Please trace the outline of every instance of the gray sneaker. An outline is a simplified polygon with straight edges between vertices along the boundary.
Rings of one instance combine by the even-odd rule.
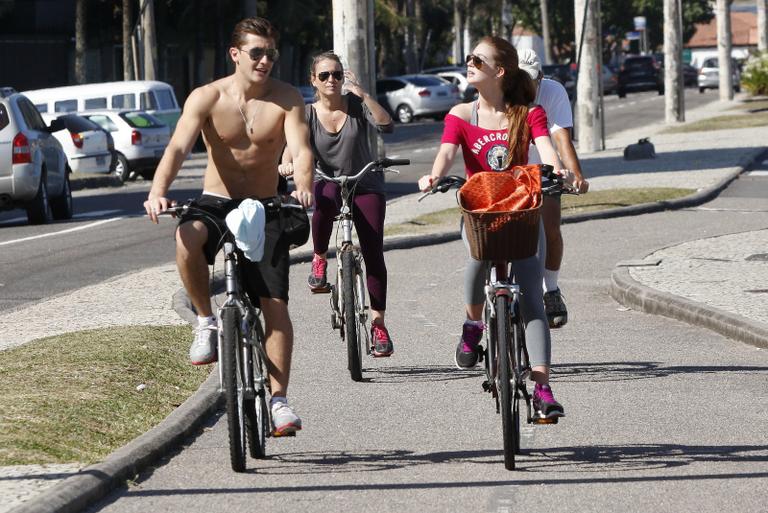
[[[271,415],[274,428],[273,432],[273,436],[288,436],[293,435],[298,431],[302,429],[302,424],[301,420],[287,403],[283,402],[274,402],[271,407]]]
[[[203,365],[212,363],[217,361],[217,340],[218,330],[216,325],[211,325],[207,326],[200,326],[195,329],[195,337],[189,351],[189,356],[190,360],[193,365]]]
[[[567,323],[568,317],[567,309],[560,289],[558,288],[553,291],[547,292],[544,295],[545,308],[550,328],[559,328],[563,326]]]

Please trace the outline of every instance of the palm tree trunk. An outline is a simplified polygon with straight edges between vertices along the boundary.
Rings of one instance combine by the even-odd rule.
[[[86,83],[86,0],[77,0],[75,6],[76,11],[75,16],[75,79],[76,83],[81,84]]]

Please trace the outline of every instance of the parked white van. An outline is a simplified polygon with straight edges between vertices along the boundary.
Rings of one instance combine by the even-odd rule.
[[[29,98],[40,113],[61,113],[111,109],[138,109],[148,112],[162,121],[173,129],[178,121],[181,111],[171,85],[160,81],[120,81],[59,87],[27,91],[22,93]]]

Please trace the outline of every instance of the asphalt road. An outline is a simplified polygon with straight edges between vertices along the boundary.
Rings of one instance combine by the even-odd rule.
[[[71,221],[54,223],[46,226],[27,226],[25,212],[18,210],[0,213],[0,312],[111,278],[124,273],[173,260],[173,223],[168,218],[159,228],[149,224],[141,215],[141,204],[146,197],[149,183],[139,181],[118,189],[106,189],[76,192],[74,200],[75,216]],[[388,175],[388,193],[391,198],[416,191],[416,179],[430,170],[442,131],[442,122],[425,121],[407,125],[398,125],[394,134],[385,136],[388,155],[410,158],[413,165],[400,167],[401,175]],[[663,98],[653,92],[631,93],[623,100],[613,96],[606,97],[606,133],[662,120],[664,115]],[[170,195],[179,201],[199,194],[201,169],[182,172]],[[695,90],[688,89],[686,99],[690,108],[698,103],[717,99],[715,90],[702,95]],[[457,158],[453,173],[463,173],[462,160]]]
[[[768,487],[768,448],[763,428],[767,420],[768,355],[763,351],[677,321],[631,311],[617,305],[608,295],[610,273],[618,261],[639,258],[660,247],[697,238],[766,227],[768,213],[750,211],[752,184],[738,182],[724,198],[694,209],[565,225],[566,256],[560,281],[570,308],[570,324],[553,333],[553,387],[568,416],[555,426],[525,427],[518,472],[504,471],[500,422],[489,396],[481,390],[481,371],[458,371],[452,365],[462,317],[462,273],[466,254],[461,242],[387,253],[390,282],[388,319],[396,350],[392,358],[366,362],[368,383],[351,383],[345,368],[344,346],[328,324],[327,296],[314,296],[297,286],[291,305],[297,339],[290,396],[306,427],[296,438],[268,441],[269,459],[249,462],[250,472],[238,475],[229,471],[225,416],[216,417],[181,449],[91,510],[111,513],[223,511],[326,512],[564,511],[605,512],[764,510]],[[302,283],[310,268],[305,264],[292,267],[292,282]]]

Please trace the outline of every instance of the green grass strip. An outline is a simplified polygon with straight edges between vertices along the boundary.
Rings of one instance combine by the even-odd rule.
[[[53,463],[91,463],[103,460],[107,455],[156,425],[192,394],[210,373],[210,366],[196,367],[189,364],[187,353],[192,334],[187,326],[170,327],[134,326],[77,332],[33,341],[18,347],[0,352],[0,402],[3,406],[0,416],[0,466]],[[142,383],[146,388],[136,390]]]

